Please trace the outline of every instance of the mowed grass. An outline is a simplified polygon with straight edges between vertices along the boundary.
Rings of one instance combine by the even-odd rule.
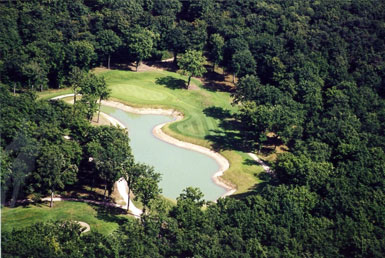
[[[105,78],[109,87],[111,88],[112,92],[111,98],[133,106],[140,106],[168,108],[175,109],[183,113],[185,117],[183,121],[171,124],[170,129],[180,135],[202,140],[214,130],[218,129],[219,120],[206,115],[202,112],[207,108],[214,106],[223,108],[232,111],[236,111],[235,107],[231,105],[231,99],[229,93],[219,92],[213,92],[200,88],[193,90],[187,90],[181,87],[186,79],[186,77],[179,74],[165,71],[134,72],[113,70],[104,70],[100,72]],[[198,86],[202,84],[197,80],[193,78],[192,83]],[[208,146],[207,142],[201,142],[204,144]]]
[[[98,232],[102,234],[107,235],[111,233],[118,228],[118,225],[126,219],[135,219],[126,215],[116,215],[105,208],[100,206],[94,206],[86,203],[78,202],[62,201],[64,202],[55,202],[53,208],[49,208],[48,204],[31,204],[25,207],[21,206],[14,208],[3,207],[1,210],[1,223],[2,231],[10,231],[14,229],[18,229],[40,222],[62,220],[69,220],[82,221],[88,223],[92,231]]]
[[[184,113],[184,119],[166,126],[163,130],[168,134],[176,138],[210,148],[212,147],[212,142],[207,140],[207,136],[216,135],[223,130],[220,127],[221,118],[213,117],[208,114],[207,110],[214,108],[232,113],[237,112],[237,107],[232,105],[232,99],[229,93],[217,91],[210,91],[201,87],[201,82],[195,79],[191,82],[197,86],[194,90],[188,90],[182,87],[176,87],[173,85],[183,86],[182,80],[186,82],[187,80],[186,76],[175,73],[164,71],[158,71],[136,72],[113,70],[101,70],[97,72],[104,76],[108,85],[112,91],[111,99],[133,106],[142,107],[152,107],[174,109]],[[253,164],[249,156],[245,153],[232,150],[220,151],[230,162],[230,168],[223,177],[224,180],[229,182],[237,188],[237,193],[243,193],[251,190],[259,181],[257,174],[263,170],[261,166]]]
[[[192,83],[198,87],[188,90],[182,86],[187,82],[187,77],[176,73],[160,70],[156,70],[141,72],[136,72],[117,70],[95,69],[94,73],[104,76],[108,86],[111,90],[111,99],[131,106],[174,109],[184,114],[184,119],[180,121],[170,124],[163,128],[166,133],[180,140],[189,142],[210,148],[213,146],[213,142],[207,141],[207,137],[218,135],[222,132],[220,125],[222,118],[210,115],[207,111],[213,108],[231,113],[237,112],[237,107],[232,105],[232,99],[229,93],[218,91],[210,91],[201,87],[202,83],[198,80],[193,78]],[[261,167],[253,164],[249,159],[248,155],[239,151],[229,150],[219,152],[229,160],[230,164],[230,169],[225,172],[223,179],[229,182],[238,189],[236,193],[243,193],[252,189],[259,181],[256,175],[263,170]],[[68,93],[68,89],[53,92],[51,95],[45,93],[44,98],[48,98]]]

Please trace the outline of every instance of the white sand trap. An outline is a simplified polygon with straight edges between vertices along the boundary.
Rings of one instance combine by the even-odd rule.
[[[81,233],[85,233],[91,230],[90,227],[90,225],[85,222],[79,221],[74,221],[77,223],[81,226]]]

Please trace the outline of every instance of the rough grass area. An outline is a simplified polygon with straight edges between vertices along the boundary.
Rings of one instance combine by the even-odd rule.
[[[192,79],[192,83],[197,86],[187,91],[186,86],[187,77],[176,73],[160,70],[156,70],[141,72],[135,72],[118,70],[96,69],[95,73],[105,77],[106,81],[112,92],[110,99],[133,106],[175,109],[183,113],[185,117],[181,121],[173,123],[165,127],[164,131],[175,138],[217,150],[225,156],[230,162],[231,167],[225,174],[224,179],[237,187],[237,194],[253,189],[260,180],[255,176],[263,169],[249,161],[245,150],[239,142],[240,136],[236,125],[232,118],[232,114],[237,111],[237,107],[232,105],[232,99],[229,92],[221,91],[202,84],[198,79]],[[62,94],[68,93],[67,90],[62,90]],[[53,96],[57,96],[59,92],[55,92]],[[44,97],[49,98],[47,93]]]
[[[39,98],[43,99],[47,99],[54,98],[54,97],[62,95],[67,94],[73,93],[71,89],[69,88],[65,88],[63,89],[58,89],[56,90],[54,89],[41,92],[39,92],[37,93]]]
[[[107,235],[111,233],[118,228],[118,225],[129,219],[135,219],[127,215],[123,214],[121,210],[92,205],[86,203],[78,202],[63,201],[61,202],[55,202],[53,209],[49,208],[48,204],[32,204],[25,206],[21,206],[14,208],[3,207],[1,210],[1,224],[3,232],[28,226],[38,222],[44,222],[50,220],[54,221],[59,220],[73,220],[86,222],[90,225],[91,231],[95,231]]]

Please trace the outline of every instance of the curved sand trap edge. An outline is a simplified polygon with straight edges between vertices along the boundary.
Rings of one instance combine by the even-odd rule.
[[[91,230],[90,225],[88,223],[81,221],[73,221],[77,223],[81,226],[81,233],[85,233]]]
[[[230,166],[228,160],[220,154],[207,148],[197,145],[179,140],[172,137],[168,135],[162,131],[162,127],[169,123],[183,119],[183,114],[177,111],[170,109],[141,108],[136,108],[114,101],[102,101],[102,105],[108,106],[120,109],[127,112],[138,114],[144,114],[167,115],[174,116],[175,120],[174,121],[168,122],[158,125],[154,127],[152,132],[154,136],[161,140],[176,146],[187,149],[199,152],[208,156],[212,158],[216,161],[219,166],[219,170],[211,177],[214,183],[226,189],[228,191],[219,198],[231,195],[237,190],[228,184],[224,183],[220,178],[224,173]],[[109,115],[103,114],[107,116]]]

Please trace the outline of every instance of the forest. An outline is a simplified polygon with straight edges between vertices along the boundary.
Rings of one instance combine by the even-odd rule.
[[[43,196],[75,184],[104,184],[106,198],[116,180],[124,174],[136,179],[131,186],[141,194],[145,212],[140,220],[128,220],[109,236],[94,232],[80,235],[78,225],[70,221],[40,223],[21,229],[1,233],[1,252],[6,257],[385,257],[385,2],[380,0],[322,0],[196,0],[192,1],[174,0],[60,0],[22,1],[0,2],[0,79],[1,185],[2,205],[15,202],[31,194]],[[192,76],[204,76],[205,71],[232,76],[235,84],[231,91],[234,105],[239,106],[239,111],[231,119],[241,128],[237,146],[260,153],[268,145],[285,145],[288,151],[281,153],[271,165],[275,174],[263,174],[264,182],[247,194],[223,198],[214,203],[204,201],[198,188],[186,188],[172,208],[154,201],[161,192],[157,185],[160,176],[146,165],[136,163],[131,153],[128,137],[124,130],[109,126],[93,127],[88,120],[98,109],[97,101],[109,95],[105,80],[90,73],[93,68],[103,66],[109,69],[124,69],[129,62],[137,68],[144,61],[155,61],[173,57],[176,66],[187,65],[184,59],[189,53],[198,65],[207,60],[205,69],[186,68]],[[69,87],[85,95],[72,106],[63,102],[37,99],[36,92]],[[94,164],[87,161],[90,156],[96,157]],[[91,173],[95,182],[87,181]]]

